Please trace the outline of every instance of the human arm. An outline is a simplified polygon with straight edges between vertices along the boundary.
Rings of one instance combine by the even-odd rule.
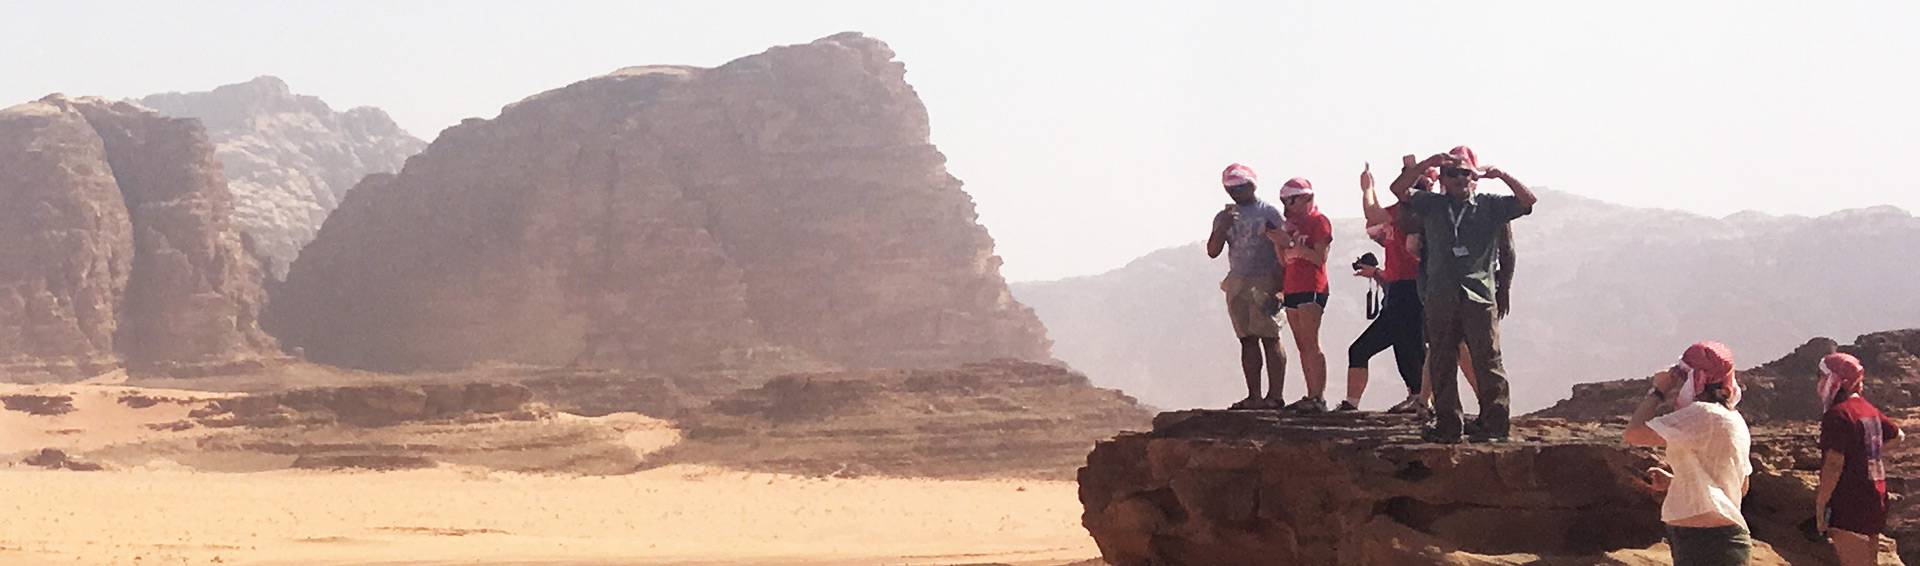
[[[1818,532],[1825,533],[1828,529],[1826,510],[1836,489],[1845,464],[1845,455],[1837,450],[1827,449],[1824,453],[1823,464],[1820,471],[1814,513]]]
[[[1650,378],[1650,387],[1647,393],[1643,396],[1630,419],[1624,435],[1626,443],[1636,446],[1664,446],[1670,441],[1651,423],[1660,405],[1670,399],[1677,385],[1671,371],[1663,371]],[[1674,432],[1672,426],[1662,426],[1670,432]]]
[[[1398,199],[1405,200],[1411,192],[1416,180],[1430,168],[1439,166],[1453,159],[1446,154],[1436,154],[1423,161],[1406,165],[1399,174],[1390,184],[1389,189]],[[1412,156],[1410,155],[1403,158],[1403,163],[1410,160]]]
[[[1511,287],[1516,265],[1516,255],[1514,250],[1513,235],[1511,224],[1506,224],[1499,239],[1498,252],[1499,269],[1495,272],[1495,294],[1498,316],[1503,318],[1509,314],[1512,306],[1511,295]]]
[[[1391,220],[1385,208],[1380,205],[1375,188],[1374,178],[1370,171],[1370,162],[1363,169],[1360,179],[1360,184],[1362,195],[1362,204],[1367,228],[1385,224]]]
[[[1237,218],[1238,214],[1233,205],[1227,205],[1226,209],[1217,214],[1214,219],[1210,236],[1207,242],[1206,250],[1209,258],[1217,258],[1223,250],[1226,243],[1227,233]]]
[[[1498,167],[1491,167],[1483,174],[1481,178],[1493,178],[1501,180],[1506,184],[1518,201],[1520,215],[1530,214],[1538,200],[1537,196],[1522,182]]]

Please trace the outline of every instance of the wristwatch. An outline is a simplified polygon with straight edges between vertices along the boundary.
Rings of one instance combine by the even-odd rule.
[[[1647,393],[1648,396],[1653,397],[1660,401],[1666,401],[1665,393],[1656,388],[1650,388]]]

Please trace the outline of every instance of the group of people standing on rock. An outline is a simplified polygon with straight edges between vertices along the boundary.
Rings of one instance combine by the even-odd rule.
[[[1366,386],[1368,359],[1391,347],[1409,396],[1387,411],[1432,417],[1421,438],[1432,443],[1501,442],[1509,438],[1509,387],[1501,356],[1499,322],[1510,310],[1514,257],[1510,222],[1530,214],[1539,200],[1526,185],[1497,167],[1483,167],[1471,148],[1460,146],[1420,161],[1410,154],[1388,188],[1398,202],[1382,207],[1369,165],[1360,174],[1360,188],[1369,236],[1384,248],[1385,265],[1355,262],[1353,275],[1377,281],[1386,292],[1373,322],[1349,347],[1347,397],[1330,411],[1355,412]],[[1230,271],[1221,284],[1232,326],[1239,340],[1247,397],[1231,406],[1239,410],[1275,409],[1297,413],[1326,413],[1327,368],[1318,333],[1330,293],[1327,266],[1334,231],[1316,205],[1314,187],[1306,178],[1290,178],[1278,188],[1279,208],[1255,196],[1259,180],[1252,168],[1235,163],[1224,170],[1221,181],[1232,203],[1216,214],[1206,248],[1210,258],[1227,252]],[[1661,513],[1676,566],[1738,565],[1747,563],[1752,541],[1740,507],[1752,471],[1748,427],[1736,408],[1741,396],[1730,349],[1714,341],[1688,347],[1674,366],[1651,377],[1651,386],[1630,420],[1624,440],[1639,446],[1665,446],[1671,470],[1647,469],[1652,487],[1665,492]],[[1815,529],[1831,542],[1843,566],[1875,564],[1887,513],[1883,446],[1905,437],[1899,426],[1864,399],[1864,366],[1851,355],[1836,352],[1820,361],[1818,391],[1822,417],[1819,446],[1824,458],[1815,510]],[[1292,329],[1307,392],[1289,405],[1281,397],[1288,357],[1280,345],[1281,312]],[[1465,423],[1455,370],[1465,372],[1482,410],[1478,420]],[[1482,178],[1504,181],[1512,195],[1480,193],[1477,184]],[[1262,394],[1262,369],[1269,380]]]
[[[1355,412],[1368,381],[1368,359],[1391,347],[1409,395],[1388,413],[1419,413],[1434,420],[1421,434],[1432,442],[1501,441],[1509,437],[1509,391],[1499,345],[1499,320],[1508,310],[1510,277],[1514,263],[1510,222],[1531,212],[1538,199],[1525,184],[1497,167],[1483,167],[1470,147],[1461,146],[1421,161],[1406,155],[1401,171],[1388,186],[1398,202],[1382,207],[1369,165],[1361,172],[1360,185],[1369,236],[1384,248],[1385,265],[1356,262],[1354,275],[1374,280],[1386,290],[1373,323],[1349,347],[1346,398],[1331,411]],[[1227,252],[1230,273],[1222,282],[1230,320],[1240,342],[1242,366],[1249,394],[1232,409],[1275,409],[1304,413],[1326,412],[1327,360],[1318,335],[1329,294],[1327,263],[1333,233],[1330,221],[1317,209],[1313,185],[1305,178],[1292,178],[1280,185],[1278,209],[1257,197],[1258,177],[1250,167],[1233,163],[1223,172],[1222,183],[1233,202],[1215,216],[1207,247],[1210,258]],[[1282,399],[1287,357],[1280,343],[1281,311],[1293,333],[1306,387],[1305,396],[1288,405]],[[1464,370],[1482,409],[1478,420],[1465,423],[1456,370]],[[1476,192],[1479,179],[1503,180],[1512,196]],[[1268,376],[1268,391],[1262,395],[1262,366]]]
[[[1731,351],[1721,343],[1703,342],[1690,346],[1674,366],[1653,376],[1647,392],[1632,415],[1624,436],[1629,445],[1664,446],[1671,471],[1657,468],[1646,470],[1653,488],[1666,493],[1661,508],[1674,563],[1679,566],[1726,566],[1747,564],[1751,548],[1750,531],[1740,508],[1752,471],[1749,429],[1736,407],[1742,398]],[[1906,437],[1898,424],[1881,413],[1864,397],[1864,367],[1855,356],[1835,352],[1819,361],[1816,399],[1823,412],[1818,442],[1823,460],[1814,508],[1814,534],[1830,542],[1841,566],[1877,565],[1880,535],[1884,532],[1888,510],[1884,463],[1884,445]]]

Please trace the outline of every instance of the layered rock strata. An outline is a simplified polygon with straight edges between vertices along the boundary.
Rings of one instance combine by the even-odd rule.
[[[1516,442],[1452,446],[1420,442],[1412,419],[1380,415],[1285,416],[1273,412],[1186,411],[1159,415],[1150,433],[1123,434],[1094,448],[1079,476],[1084,523],[1110,564],[1125,566],[1172,564],[1254,565],[1259,564],[1376,565],[1457,564],[1666,564],[1659,494],[1646,482],[1643,469],[1662,464],[1659,451],[1622,446],[1619,427],[1530,418],[1516,420]],[[1760,432],[1756,437],[1756,473],[1744,509],[1758,541],[1755,564],[1828,564],[1831,553],[1801,536],[1800,523],[1811,517],[1812,489],[1801,444],[1802,431]]]
[[[247,254],[231,221],[231,198],[204,131],[194,120],[167,118],[128,103],[55,95],[0,111],[0,200],[7,203],[0,216],[0,304],[0,375],[12,380],[68,379],[97,373],[122,365],[158,369],[181,365],[228,363],[267,355],[278,347],[258,326],[257,315],[264,298],[259,267]]]
[[[490,120],[470,119],[448,130],[396,175],[369,176],[347,198],[296,262],[269,316],[277,334],[316,360],[364,368],[398,370],[499,361],[540,365],[669,370],[748,366],[936,367],[990,358],[1047,359],[1049,344],[1032,311],[1012,300],[972,203],[929,140],[927,113],[886,44],[855,34],[842,34],[737,60],[717,68],[643,67],[626,69],[527,98]]]
[[[206,92],[155,94],[138,99],[138,103],[169,116],[198,119],[207,130],[233,195],[234,223],[252,240],[252,251],[260,258],[270,277],[281,279],[301,248],[315,237],[326,216],[337,207],[347,192],[368,174],[397,172],[408,158],[427,144],[400,128],[383,110],[367,106],[337,112],[317,97],[294,94],[285,82],[276,77],[264,76],[242,83],[221,86]]]

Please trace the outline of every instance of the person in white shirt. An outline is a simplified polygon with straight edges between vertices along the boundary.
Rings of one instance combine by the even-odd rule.
[[[1743,418],[1735,409],[1741,394],[1729,348],[1717,342],[1701,342],[1688,348],[1674,367],[1653,376],[1651,388],[1639,404],[1625,432],[1625,441],[1635,446],[1665,446],[1671,473],[1657,468],[1648,470],[1655,488],[1666,491],[1660,518],[1668,527],[1672,559],[1675,566],[1727,566],[1747,564],[1753,542],[1739,505],[1748,488],[1748,476],[1752,473],[1749,430]],[[1669,402],[1674,410],[1656,418],[1655,413]]]

